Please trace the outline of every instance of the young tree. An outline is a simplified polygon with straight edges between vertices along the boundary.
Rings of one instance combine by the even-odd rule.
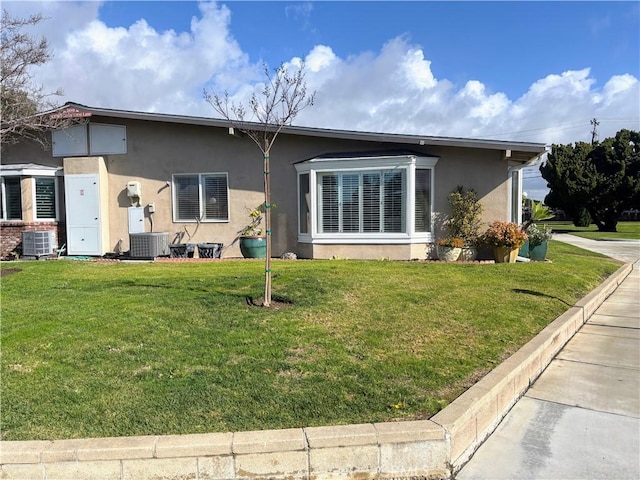
[[[263,154],[264,204],[264,212],[266,239],[265,278],[265,289],[263,306],[269,307],[271,303],[271,199],[270,176],[270,151],[283,127],[291,124],[301,110],[314,104],[315,92],[308,95],[305,78],[305,67],[302,63],[299,68],[292,72],[284,65],[280,65],[272,74],[268,66],[264,64],[265,84],[260,95],[253,93],[249,100],[249,108],[231,101],[227,92],[222,96],[205,91],[204,96],[217,112],[232,123],[234,127],[245,134],[256,144]]]
[[[595,223],[600,231],[616,231],[617,220],[624,209],[640,207],[640,133],[628,130],[620,130],[615,137],[593,145],[583,142],[578,142],[573,145],[553,145],[552,152],[545,163],[540,166],[540,170],[551,191],[544,200],[548,206],[562,209],[571,217],[576,225],[581,225],[590,217]]]
[[[54,108],[58,105],[51,98],[61,95],[61,90],[46,93],[43,86],[35,85],[32,81],[31,68],[48,62],[51,58],[46,38],[36,40],[22,31],[27,27],[34,26],[45,19],[40,13],[26,18],[12,18],[7,11],[3,10],[1,22],[1,38],[0,51],[1,55],[0,78],[0,104],[2,116],[0,123],[0,139],[2,147],[26,139],[34,140],[44,147],[48,146],[48,139],[43,133],[51,129],[63,128],[71,124],[72,120],[40,113]]]

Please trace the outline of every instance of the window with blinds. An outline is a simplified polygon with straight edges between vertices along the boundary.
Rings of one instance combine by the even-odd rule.
[[[20,177],[3,177],[1,186],[2,186],[1,204],[2,218],[5,220],[22,220],[22,215],[21,188]]]
[[[406,231],[405,219],[406,175],[404,169],[388,171],[318,173],[318,229],[320,233],[401,233]]]
[[[310,233],[310,177],[309,173],[304,173],[299,176],[299,233],[304,234]]]
[[[35,194],[36,218],[40,220],[45,219],[56,219],[56,194],[55,177],[35,177]]]
[[[431,232],[431,169],[423,169],[417,168],[415,172],[415,227],[414,225],[415,232]]]
[[[229,217],[228,198],[228,187],[227,174],[200,174],[174,175],[173,179],[174,187],[174,221],[188,222],[193,221],[228,221]]]

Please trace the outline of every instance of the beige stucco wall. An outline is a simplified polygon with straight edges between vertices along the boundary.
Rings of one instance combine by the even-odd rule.
[[[347,245],[327,245],[321,244],[319,245],[313,245],[313,258],[330,259],[328,258],[345,259],[367,259],[390,260],[405,260],[418,257],[411,257],[411,245],[391,245],[369,244]]]
[[[34,195],[33,186],[33,179],[28,177],[24,177],[20,179],[21,197],[23,208],[22,220],[26,222],[30,222],[34,221],[35,216],[33,202]]]
[[[125,192],[128,181],[140,181],[142,188],[141,206],[156,205],[152,218],[145,207],[145,230],[157,232],[169,232],[171,240],[177,232],[187,230],[192,237],[189,243],[220,242],[225,245],[223,256],[241,256],[236,240],[237,234],[248,222],[248,211],[263,202],[262,153],[249,138],[239,138],[229,135],[227,129],[146,121],[93,117],[91,122],[127,125],[127,153],[122,155],[104,155],[100,176],[107,179],[104,189],[106,193],[104,210],[108,215],[106,250],[113,251],[121,238],[123,251],[129,249],[127,208],[132,204]],[[353,246],[306,245],[297,243],[297,176],[293,164],[325,153],[397,150],[408,149],[425,155],[440,157],[435,169],[435,201],[434,206],[436,222],[448,210],[447,195],[459,184],[476,190],[485,208],[484,221],[508,218],[507,162],[502,151],[428,146],[391,144],[290,135],[280,135],[271,153],[272,201],[278,205],[273,211],[273,255],[278,256],[287,251],[295,252],[302,257],[317,255],[324,257],[373,258],[423,258],[427,245]],[[222,223],[173,222],[171,185],[172,175],[182,173],[210,173],[227,172],[229,185],[230,221]],[[62,158],[52,158],[51,153],[33,147],[19,146],[3,152],[3,163],[37,163],[57,166],[62,165]],[[73,158],[64,162],[65,173],[78,173],[86,167],[87,159]]]

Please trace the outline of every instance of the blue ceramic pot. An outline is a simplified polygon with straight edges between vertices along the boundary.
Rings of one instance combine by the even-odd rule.
[[[252,236],[250,237],[240,237],[240,248],[242,255],[246,258],[266,258],[266,237],[256,237]]]
[[[541,244],[534,246],[529,246],[529,255],[530,260],[535,261],[545,261],[548,247],[548,241],[544,240]]]
[[[518,256],[526,258],[529,258],[529,240],[526,240],[522,247],[520,247],[518,254]]]

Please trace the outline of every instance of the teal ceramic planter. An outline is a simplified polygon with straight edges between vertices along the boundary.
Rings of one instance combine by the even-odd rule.
[[[244,258],[266,258],[266,237],[260,237],[252,236],[250,237],[240,237],[239,243],[241,252]]]
[[[543,241],[542,243],[535,246],[529,246],[529,257],[531,261],[545,261],[548,247],[548,241]]]
[[[519,248],[518,256],[526,258],[529,258],[529,244],[530,246],[529,240],[526,240],[523,246]]]

